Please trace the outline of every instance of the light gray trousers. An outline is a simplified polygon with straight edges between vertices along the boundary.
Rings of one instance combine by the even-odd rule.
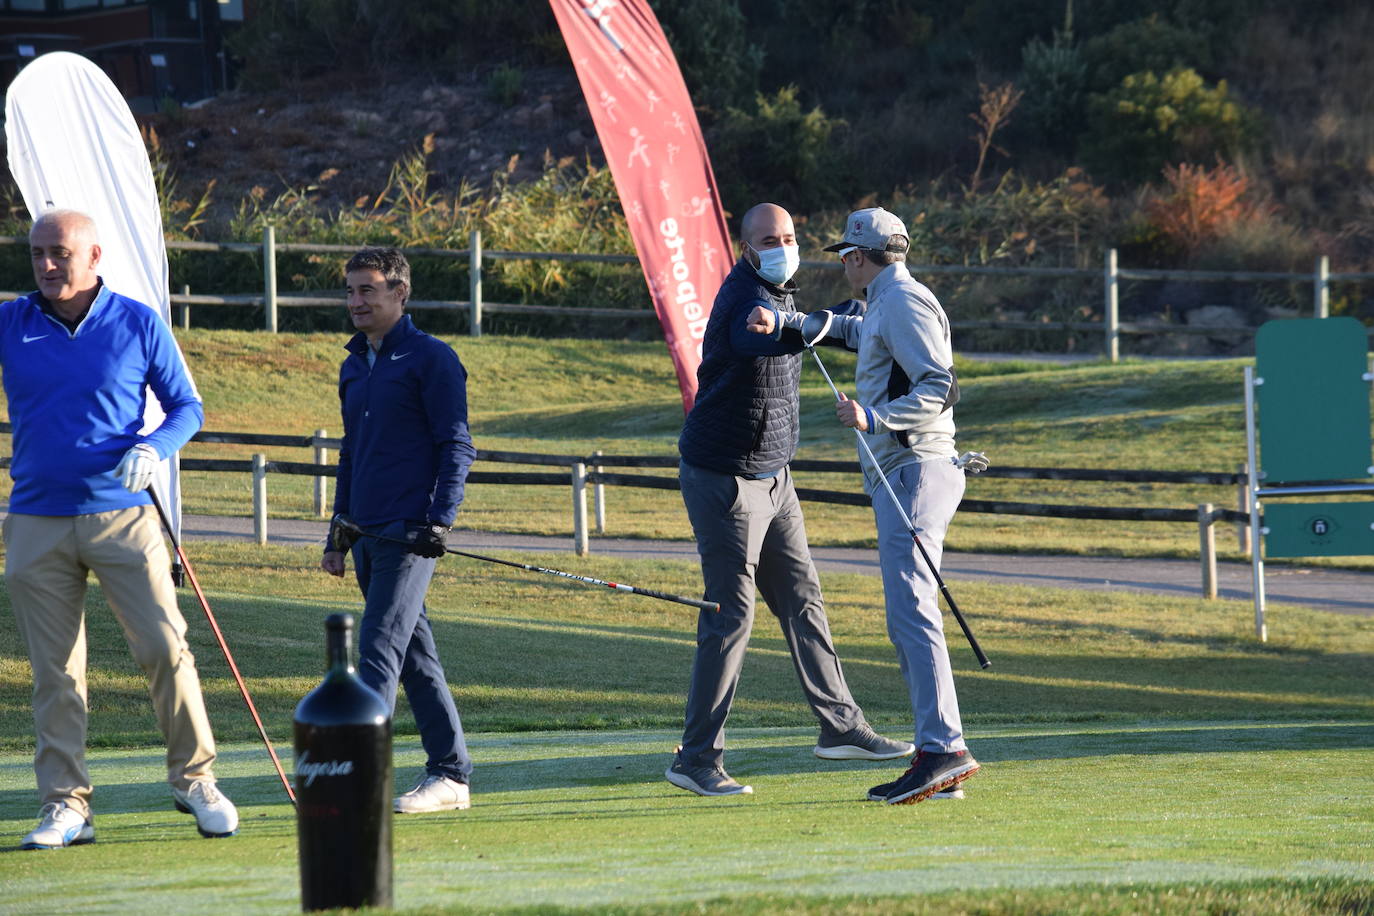
[[[779,622],[806,700],[826,731],[842,734],[863,721],[863,714],[850,693],[830,634],[819,583],[806,538],[803,517],[787,467],[771,479],[752,480],[710,472],[684,463],[679,466],[683,498],[696,537],[703,573],[706,599],[720,603],[719,613],[704,611],[699,615],[697,644],[686,708],[682,761],[691,766],[723,766],[725,725],[735,693],[754,618],[755,587]]]
[[[879,484],[872,495],[877,532],[889,637],[896,650],[901,671],[908,687],[915,726],[915,744],[919,749],[943,754],[965,749],[960,715],[938,600],[938,585],[886,491]],[[937,569],[941,563],[945,533],[965,490],[965,473],[946,459],[934,459],[898,468],[886,476]]]

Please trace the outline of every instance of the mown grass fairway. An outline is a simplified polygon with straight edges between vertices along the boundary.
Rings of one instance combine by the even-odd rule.
[[[953,584],[996,667],[979,672],[952,624],[950,641],[971,745],[986,769],[968,783],[968,799],[892,808],[862,801],[866,788],[896,775],[891,764],[819,762],[810,752],[815,736],[780,639],[762,608],[729,734],[730,771],[756,788],[753,797],[703,800],[669,786],[661,776],[677,738],[694,626],[691,610],[453,559],[445,562],[430,597],[435,628],[478,766],[471,812],[396,819],[397,904],[427,912],[482,912],[530,906],[665,913],[700,907],[721,912],[1366,912],[1374,903],[1368,877],[1374,867],[1374,620],[1288,608],[1267,645],[1252,642],[1246,604]],[[244,829],[234,840],[207,842],[170,806],[145,688],[97,591],[90,602],[92,741],[98,843],[47,855],[12,850],[34,817],[27,668],[9,613],[0,613],[0,809],[0,909],[9,912],[292,912],[298,905],[293,816],[191,595],[181,595],[224,753],[220,777],[243,811]],[[322,672],[323,614],[358,604],[354,586],[319,574],[313,550],[193,543],[193,562],[277,745],[287,753],[291,708]],[[831,619],[852,688],[874,723],[896,735],[909,728],[905,694],[884,632],[877,579],[853,575],[825,575]],[[683,563],[543,557],[542,561],[685,592],[697,588],[697,570]],[[397,784],[411,781],[423,759],[403,702],[397,718]]]
[[[564,733],[475,736],[471,746],[481,769],[480,793],[471,811],[395,820],[396,907],[445,912],[490,912],[512,907],[648,908],[671,912],[713,902],[720,912],[870,907],[909,913],[929,894],[951,895],[945,912],[1025,912],[1041,899],[1071,905],[1120,894],[1128,903],[1143,887],[1164,886],[1183,906],[1168,912],[1196,912],[1186,901],[1199,891],[1249,881],[1257,903],[1299,882],[1347,884],[1351,899],[1374,905],[1369,886],[1371,811],[1369,728],[1345,725],[1206,725],[1101,729],[981,728],[977,746],[987,771],[970,781],[965,801],[891,807],[862,801],[865,790],[893,770],[879,764],[824,764],[812,757],[810,728],[742,729],[732,734],[734,772],[754,786],[756,795],[706,801],[668,786],[661,775],[674,732]],[[206,842],[165,801],[156,752],[102,751],[95,772],[103,796],[120,798],[97,817],[98,843],[53,854],[3,853],[5,906],[10,912],[51,912],[42,903],[57,883],[67,912],[291,912],[298,902],[293,811],[261,775],[262,749],[235,744],[221,770],[245,817],[240,837]],[[25,761],[4,761],[5,830],[13,835],[30,825],[12,813],[14,773]],[[412,740],[397,745],[397,765],[414,767],[424,759]]]

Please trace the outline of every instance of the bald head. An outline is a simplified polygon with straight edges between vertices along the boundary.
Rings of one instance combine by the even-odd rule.
[[[40,292],[61,316],[69,320],[78,320],[90,305],[99,289],[99,277],[97,271],[101,253],[94,221],[87,215],[78,211],[57,209],[44,212],[34,223],[29,234],[33,272]]]
[[[756,251],[778,247],[784,244],[795,245],[795,232],[792,219],[788,211],[773,203],[760,203],[748,210],[744,215],[741,222],[741,239]]]

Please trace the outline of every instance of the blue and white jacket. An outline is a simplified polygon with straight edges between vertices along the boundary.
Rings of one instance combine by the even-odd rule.
[[[37,292],[0,305],[0,362],[13,432],[11,513],[53,516],[70,516],[117,510],[151,503],[147,492],[129,493],[113,473],[128,448],[145,441],[164,459],[182,448],[202,425],[204,416],[200,398],[169,328],[152,308],[111,291],[103,282],[88,312],[74,332],[42,309],[43,297]],[[145,386],[151,389],[166,415],[159,427],[144,437]]]
[[[344,432],[339,458],[334,512],[348,514],[359,526],[374,527],[397,521],[451,525],[461,504],[468,470],[476,455],[467,426],[466,371],[451,346],[417,329],[408,315],[404,315],[385,336],[373,364],[369,367],[367,337],[359,332],[345,345],[350,354],[341,365],[339,386]]]

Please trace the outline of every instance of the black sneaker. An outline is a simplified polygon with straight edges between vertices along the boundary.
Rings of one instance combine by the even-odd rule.
[[[828,734],[823,730],[813,751],[816,757],[832,760],[861,759],[866,760],[888,760],[910,755],[915,751],[914,744],[889,739],[877,734],[866,722],[862,723],[846,732],[835,735]]]
[[[751,786],[741,784],[728,775],[721,766],[691,766],[684,764],[679,755],[674,762],[665,772],[666,779],[674,785],[702,796],[723,796],[739,794],[752,794],[753,790]]]
[[[868,791],[867,800],[878,802],[885,802],[897,785],[897,781],[874,786]],[[955,783],[954,785],[938,790],[929,796],[927,800],[962,799],[966,796],[959,784]]]
[[[950,753],[919,752],[908,771],[899,779],[885,800],[889,804],[911,804],[925,800],[941,790],[956,786],[979,770],[980,766],[967,750]]]

